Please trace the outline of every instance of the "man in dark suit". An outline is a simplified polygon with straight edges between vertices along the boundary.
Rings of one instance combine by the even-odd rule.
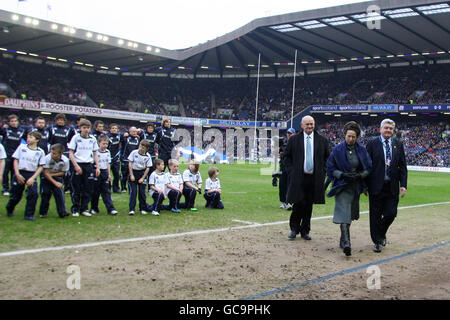
[[[291,231],[287,238],[294,240],[299,232],[304,240],[311,240],[309,233],[313,204],[325,204],[325,192],[324,183],[326,171],[326,162],[331,152],[328,140],[315,131],[315,121],[313,117],[309,116],[302,117],[301,127],[303,130],[289,139],[284,155],[284,166],[289,178],[286,201],[288,203],[293,203],[292,213],[290,219],[290,227]]]
[[[374,244],[373,252],[381,252],[381,247],[386,245],[386,234],[389,227],[394,220],[397,214],[397,208],[400,194],[402,198],[406,195],[407,189],[407,167],[403,143],[394,136],[395,122],[389,119],[385,119],[381,122],[380,131],[381,135],[369,141],[367,145],[367,150],[372,160],[373,165],[372,170],[368,178],[369,204],[370,226],[371,237]]]

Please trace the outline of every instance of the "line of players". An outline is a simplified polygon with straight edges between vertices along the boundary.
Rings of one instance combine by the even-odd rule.
[[[109,214],[118,214],[111,201],[111,181],[113,192],[120,193],[128,189],[130,195],[129,214],[133,216],[137,193],[139,196],[139,206],[141,213],[145,214],[150,210],[155,216],[164,208],[178,213],[180,208],[185,208],[195,211],[194,203],[196,191],[201,193],[201,177],[196,163],[191,163],[182,176],[178,173],[178,162],[170,159],[173,146],[173,138],[175,129],[171,127],[170,119],[164,119],[161,127],[155,128],[154,123],[148,123],[143,131],[131,126],[128,131],[120,134],[118,124],[111,124],[108,132],[104,132],[104,123],[96,120],[92,132],[90,121],[83,117],[77,118],[77,127],[67,127],[65,114],[58,114],[55,118],[55,125],[46,128],[44,118],[38,116],[34,122],[34,126],[20,126],[18,115],[9,115],[8,125],[0,129],[0,174],[3,179],[3,195],[11,195],[10,200],[7,205],[7,216],[13,216],[13,210],[21,198],[25,187],[27,186],[27,203],[25,213],[25,219],[33,220],[38,194],[36,178],[42,173],[39,193],[42,198],[39,216],[45,217],[47,213],[51,194],[56,198],[58,215],[62,218],[69,215],[65,209],[63,189],[71,192],[72,202],[72,215],[76,216],[80,213],[86,217],[98,213],[98,202],[101,195]],[[206,182],[205,192],[206,208],[224,208],[220,197],[221,191],[217,168],[212,167],[209,171],[210,178]],[[149,207],[144,200],[147,187],[154,200],[154,204]],[[167,197],[171,203],[167,206],[161,204]],[[186,197],[186,203],[179,203],[182,194]],[[27,145],[21,143],[22,139],[26,139]],[[156,160],[156,144],[159,152]],[[169,173],[163,173],[168,165]],[[87,209],[91,201],[91,211]]]

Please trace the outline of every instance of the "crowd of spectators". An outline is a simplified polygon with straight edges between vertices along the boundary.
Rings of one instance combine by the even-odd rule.
[[[257,82],[255,78],[225,78],[221,79],[209,78],[186,79],[122,76],[103,74],[31,63],[0,57],[0,83],[6,83],[15,93],[15,97],[31,100],[81,105],[86,105],[93,101],[97,106],[110,109],[129,110],[148,113],[177,115],[190,117],[244,120],[255,120],[256,86]],[[382,67],[359,70],[296,77],[294,104],[294,115],[309,105],[348,104],[381,104],[392,103],[396,104],[417,103],[444,103],[450,101],[450,64],[384,68]],[[268,78],[264,77],[260,79],[258,106],[258,120],[274,120],[283,121],[290,118],[292,102],[292,78]],[[139,107],[129,107],[129,101],[139,102]],[[168,111],[167,105],[176,106],[175,110]],[[220,113],[221,108],[229,111]]]
[[[444,122],[412,121],[396,121],[396,135],[403,141],[405,149],[405,154],[408,165],[439,167],[450,167],[450,125]],[[334,121],[327,122],[318,126],[319,132],[328,138],[333,146],[338,144],[344,140],[344,136],[342,129],[346,121]],[[380,135],[379,128],[379,123],[372,121],[367,123],[356,121],[361,124],[362,131],[360,141],[364,146],[372,138]]]

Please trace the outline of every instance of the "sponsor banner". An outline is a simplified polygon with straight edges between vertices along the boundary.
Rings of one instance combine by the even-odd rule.
[[[250,121],[226,120],[219,120],[209,119],[209,124],[217,125],[230,126],[236,126],[253,127],[255,126],[255,122],[254,121]],[[257,126],[260,126],[260,124],[258,121]]]
[[[312,112],[358,112],[367,111],[376,112],[393,111],[397,111],[397,105],[393,104],[383,104],[381,105],[318,105],[310,106]]]
[[[72,114],[99,117],[138,121],[160,121],[164,118],[169,118],[173,122],[178,124],[197,125],[239,126],[244,127],[255,127],[255,121],[224,120],[220,120],[196,118],[169,116],[140,113],[125,111],[90,107],[84,106],[69,105],[56,103],[42,102],[0,97],[0,107],[9,108],[18,108],[33,111],[43,111],[47,112]],[[256,127],[286,128],[287,124],[284,122],[257,122]]]
[[[204,125],[208,124],[208,120],[207,119],[193,118],[185,117],[169,116],[171,117],[167,117],[171,120],[171,122],[179,124],[198,125]],[[163,116],[161,116],[161,119],[166,118]]]
[[[399,105],[398,107],[398,111],[402,112],[403,111],[409,111],[426,112],[424,111],[433,112],[450,111],[450,104],[424,104],[418,105],[420,104],[411,104],[409,105]]]
[[[444,167],[434,167],[416,166],[407,166],[407,169],[412,171],[431,172],[441,172],[450,173],[450,168]]]
[[[368,105],[312,105],[314,106],[310,106],[310,111],[313,112],[353,112],[364,111],[368,111],[369,107]]]
[[[139,113],[125,111],[106,109],[95,108],[83,106],[69,105],[56,103],[42,102],[8,98],[0,98],[0,106],[18,108],[33,111],[41,111],[59,113],[64,113],[100,117],[140,121],[140,120],[151,121],[156,121],[156,115]]]
[[[0,97],[0,105],[3,105],[8,107],[19,108],[23,108],[29,110],[39,110],[40,108],[40,104],[42,104],[38,101],[34,101],[24,100],[12,98],[6,98],[2,97],[1,99]]]
[[[254,121],[250,121],[228,120],[221,120],[209,119],[208,122],[209,125],[228,126],[233,126],[254,128],[255,127],[255,123]],[[257,122],[256,123],[256,127],[273,128],[286,128],[287,125],[286,122],[279,122],[263,121],[259,121]]]
[[[370,105],[369,107],[369,111],[375,111],[373,112],[380,111],[397,111],[397,105],[393,105],[388,104],[384,105]]]

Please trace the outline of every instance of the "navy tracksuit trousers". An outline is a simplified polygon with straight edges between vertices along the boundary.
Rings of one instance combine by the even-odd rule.
[[[9,215],[13,214],[15,208],[22,198],[23,192],[26,187],[26,199],[25,216],[34,216],[36,206],[38,198],[38,184],[36,181],[31,187],[27,187],[26,184],[19,184],[15,175],[13,175],[10,198],[6,206],[7,214]],[[32,175],[33,177],[34,172],[19,170],[20,174],[24,177],[26,182]]]
[[[99,213],[98,203],[99,205],[99,200],[100,196],[101,196],[108,213],[111,213],[111,211],[115,210],[112,200],[111,195],[111,185],[108,179],[108,174],[107,169],[100,169],[100,175],[94,179],[94,188],[92,196],[91,205],[91,209]]]
[[[91,163],[78,163],[78,164],[82,170],[82,174],[80,176],[75,170],[71,180],[72,196],[72,200],[73,204],[71,210],[72,213],[76,212],[80,213],[81,212],[88,211],[88,207],[91,200],[94,187],[94,177],[95,179],[94,165]]]
[[[184,184],[183,190],[183,194],[185,198],[185,203],[180,203],[180,208],[183,208],[190,209],[195,207],[195,202],[197,191],[194,189],[185,185]]]
[[[128,180],[129,188],[129,211],[134,211],[136,204],[136,198],[138,195],[139,203],[139,210],[144,210],[145,211],[149,210],[146,201],[146,187],[147,183],[144,179],[144,183],[138,183],[138,180],[141,179],[145,171],[146,170],[133,170],[133,174],[135,178],[135,181]]]
[[[206,207],[220,209],[224,209],[224,206],[221,200],[220,194],[217,192],[207,193],[207,190],[205,190],[204,197],[206,200]]]
[[[14,175],[13,160],[12,156],[7,156],[6,160],[5,158],[5,163],[3,175],[3,191],[10,191],[10,182],[12,188],[12,180]],[[10,177],[9,175],[10,173]]]
[[[178,209],[179,207],[179,202],[182,194],[181,192],[170,189],[169,193],[168,191],[169,205],[168,210],[174,209]]]
[[[41,200],[39,212],[40,215],[47,215],[52,194],[53,194],[56,202],[57,212],[60,217],[63,217],[66,212],[64,193],[63,188],[58,188],[52,183],[45,178],[41,178],[41,183],[40,187],[41,191]],[[58,182],[63,183],[64,179],[62,175],[62,177],[52,177]]]
[[[112,186],[113,192],[120,192],[120,190],[121,190],[119,185],[120,177],[120,159],[117,157],[116,159],[112,159],[111,164],[111,172],[113,177],[113,181]]]
[[[156,211],[158,212],[163,209],[163,205],[162,204],[164,200],[164,194],[162,193],[154,192],[152,195],[153,200],[154,198],[154,203],[152,204],[151,209],[152,211]]]

